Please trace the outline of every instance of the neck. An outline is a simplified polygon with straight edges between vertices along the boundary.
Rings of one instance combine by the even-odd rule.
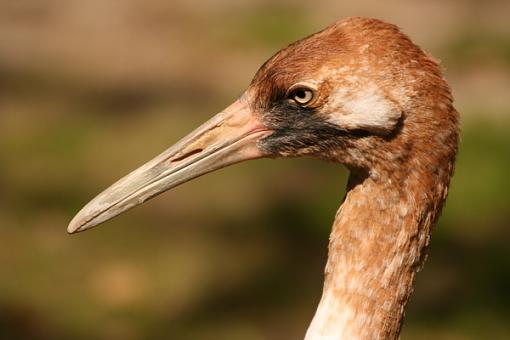
[[[330,238],[329,253],[325,274],[325,283],[322,297],[314,318],[307,332],[306,340],[329,339],[394,339],[398,338],[404,315],[404,309],[412,290],[415,275],[424,262],[432,226],[445,198],[452,167],[450,163],[443,176],[420,175],[420,171],[406,172],[394,173],[390,176],[375,176],[352,173],[349,180],[348,190],[343,204],[337,213]]]

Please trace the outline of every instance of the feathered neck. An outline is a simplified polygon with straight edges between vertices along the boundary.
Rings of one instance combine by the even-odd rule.
[[[306,340],[329,339],[398,339],[403,320],[405,307],[412,291],[415,275],[422,266],[425,260],[432,228],[439,214],[447,194],[450,178],[453,171],[454,149],[452,155],[443,163],[438,162],[433,170],[431,166],[420,166],[411,159],[397,171],[389,172],[385,175],[359,172],[352,172],[348,184],[348,191],[342,205],[336,215],[330,239],[323,294],[318,309],[306,335]]]

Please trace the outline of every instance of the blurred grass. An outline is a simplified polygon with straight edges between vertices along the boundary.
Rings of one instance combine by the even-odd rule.
[[[236,97],[261,62],[282,46],[325,25],[334,7],[338,17],[366,13],[331,3],[318,8],[304,2],[205,3],[198,9],[185,2],[172,5],[153,0],[143,5],[108,7],[109,2],[91,2],[91,6],[72,1],[62,8],[51,2],[0,2],[0,110],[0,228],[3,242],[0,251],[0,338],[11,339],[174,339],[301,339],[320,297],[329,228],[344,191],[347,172],[339,165],[304,159],[249,162],[200,178],[114,220],[99,229],[73,237],[66,236],[65,226],[77,209],[106,186],[168,146]],[[490,2],[485,13],[467,3],[455,9],[455,18],[464,18],[446,39],[429,46],[447,67],[456,98],[467,99],[456,102],[463,118],[463,132],[457,167],[446,208],[433,236],[429,260],[418,279],[404,328],[403,339],[505,339],[510,337],[510,258],[509,241],[510,105],[506,86],[481,86],[496,73],[500,84],[508,84],[508,31],[483,28],[477,32],[467,14],[497,15],[499,4]],[[417,35],[431,28],[409,25],[403,28]],[[386,20],[408,22],[405,10]],[[366,1],[366,12],[384,8],[374,2]],[[417,13],[430,10],[429,5],[413,2]],[[497,70],[487,78],[487,70]]]
[[[307,16],[302,7],[272,2],[260,6],[243,16],[232,15],[230,22],[227,25],[227,30],[231,32],[236,32],[233,38],[237,37],[236,42],[242,47],[259,47],[280,49],[282,42],[291,42],[308,35],[313,31],[313,26],[309,21]]]
[[[456,67],[468,67],[475,63],[497,63],[507,68],[510,68],[510,36],[497,32],[484,31],[483,29],[474,29],[465,32],[459,33],[456,37],[452,38],[449,44],[445,46],[442,54],[447,58],[450,64]]]

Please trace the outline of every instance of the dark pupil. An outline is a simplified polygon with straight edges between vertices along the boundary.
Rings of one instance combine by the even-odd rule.
[[[304,99],[306,96],[306,94],[304,90],[298,90],[296,93],[296,97],[301,98],[299,99]]]

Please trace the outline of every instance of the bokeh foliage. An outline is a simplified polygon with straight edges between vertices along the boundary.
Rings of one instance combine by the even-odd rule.
[[[71,237],[65,234],[66,224],[79,208],[107,185],[167,147],[240,94],[259,65],[276,50],[338,18],[353,15],[376,16],[398,24],[419,43],[443,61],[462,116],[463,132],[456,173],[445,210],[433,236],[429,259],[418,279],[403,332],[403,339],[505,339],[510,337],[510,223],[510,133],[510,58],[508,6],[505,2],[489,1],[482,6],[477,1],[426,2],[390,2],[391,6],[371,0],[349,5],[330,1],[315,3],[300,1],[207,1],[203,2],[127,1],[4,1],[0,1],[0,328],[0,338],[11,339],[295,339],[303,335],[320,297],[329,228],[344,191],[347,172],[341,166],[307,159],[263,160],[237,165],[186,184],[90,232]],[[435,19],[434,23],[421,19],[425,14]]]

